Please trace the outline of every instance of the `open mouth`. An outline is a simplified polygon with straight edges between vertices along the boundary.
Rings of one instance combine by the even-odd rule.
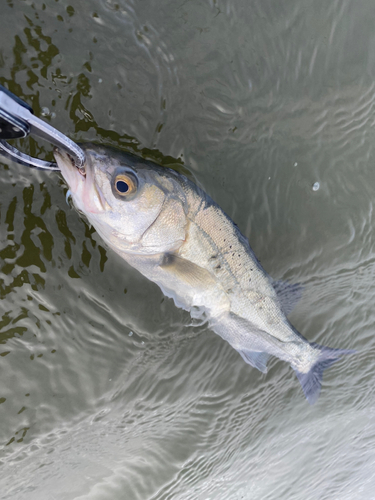
[[[58,156],[61,158],[66,158],[69,162],[79,173],[82,177],[86,177],[86,172],[85,167],[84,165],[80,166],[78,166],[74,157],[62,148],[54,147],[54,153],[55,157]]]
[[[79,173],[84,177],[86,176],[86,171],[84,165],[80,166],[77,166],[74,158],[68,153],[67,152],[67,156],[71,162],[74,167],[78,169]]]
[[[74,156],[69,154],[64,148],[54,147],[54,154],[58,165],[71,194],[75,208],[84,214],[98,214],[108,209],[108,204],[100,189],[97,185],[89,161],[85,161],[82,167],[78,167],[76,162]]]

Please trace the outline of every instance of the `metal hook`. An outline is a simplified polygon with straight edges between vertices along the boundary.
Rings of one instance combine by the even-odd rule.
[[[42,120],[34,116],[32,108],[12,93],[0,85],[0,154],[1,154],[21,164],[31,167],[53,170],[59,170],[56,163],[39,160],[19,151],[15,148],[7,143],[5,139],[10,139],[24,137],[31,134],[45,140],[62,149],[68,152],[72,158],[77,168],[84,170],[85,157],[85,153],[79,146],[66,136]]]
[[[39,169],[50,170],[60,170],[55,162],[50,162],[38,159],[21,152],[9,144],[4,140],[0,140],[0,154],[20,164],[31,167]]]

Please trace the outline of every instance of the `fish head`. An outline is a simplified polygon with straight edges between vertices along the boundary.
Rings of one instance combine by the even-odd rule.
[[[177,173],[132,155],[100,146],[90,144],[81,146],[85,153],[86,159],[83,169],[78,169],[67,153],[60,149],[55,149],[55,158],[70,191],[73,202],[77,209],[84,214],[100,235],[108,244],[120,253],[153,254],[176,251],[185,239],[187,222],[186,211],[186,199]]]

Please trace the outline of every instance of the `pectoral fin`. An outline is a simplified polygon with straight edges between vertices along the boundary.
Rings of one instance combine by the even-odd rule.
[[[216,284],[215,278],[214,278],[209,271],[185,259],[179,257],[173,254],[166,254],[160,267],[164,271],[170,274],[179,280],[196,289],[206,289]]]

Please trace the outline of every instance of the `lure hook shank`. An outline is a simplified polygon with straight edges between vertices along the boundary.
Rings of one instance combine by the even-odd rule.
[[[71,157],[76,167],[84,171],[85,153],[81,148],[69,138],[47,123],[35,116],[31,107],[24,102],[5,88],[0,85],[0,154],[26,166],[42,169],[55,170],[59,170],[56,163],[38,159],[21,152],[6,142],[7,139],[11,139],[25,137],[30,134],[45,140],[66,151]]]

